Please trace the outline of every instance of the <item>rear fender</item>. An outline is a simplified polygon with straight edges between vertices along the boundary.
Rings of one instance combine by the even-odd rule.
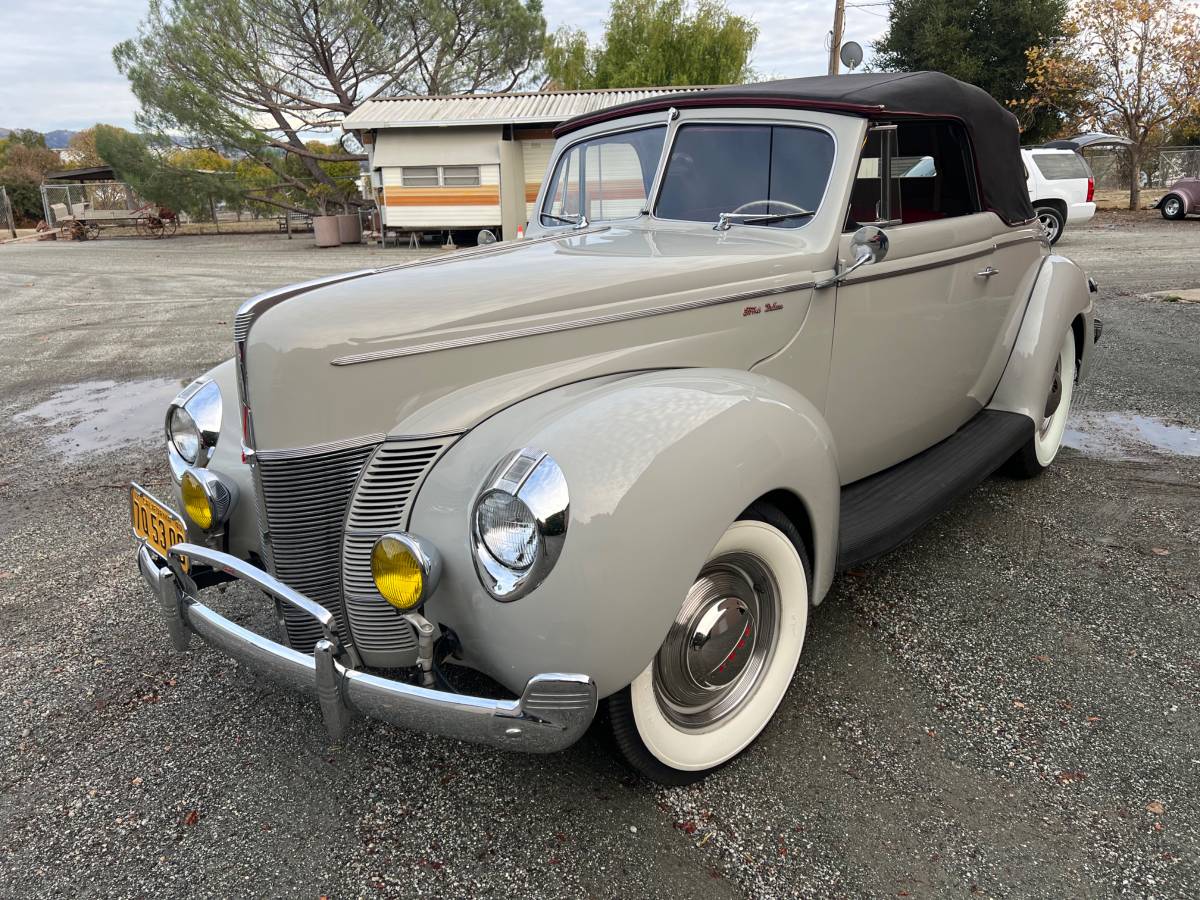
[[[491,417],[456,443],[434,467],[415,501],[409,528],[441,549],[443,560],[442,582],[426,608],[426,616],[458,633],[465,661],[516,691],[535,673],[558,671],[584,672],[596,679],[602,697],[628,685],[653,657],[709,552],[732,521],[754,500],[774,490],[790,491],[805,505],[813,532],[814,597],[823,596],[832,580],[837,540],[839,485],[832,439],[820,414],[805,398],[777,381],[741,370],[691,369],[650,372],[568,386],[527,399]],[[541,587],[513,602],[497,602],[481,587],[471,555],[469,532],[472,506],[487,476],[504,454],[527,446],[548,452],[564,471],[569,491],[569,524],[561,557]]]
[[[1077,378],[1082,382],[1090,370],[1094,330],[1093,307],[1085,273],[1074,263],[1062,256],[1051,255],[1046,258],[1034,283],[1022,323],[1007,365],[988,408],[1027,415],[1036,425],[1041,423],[1057,357],[1065,333],[1078,318],[1082,318],[1082,334],[1076,332],[1076,352],[1079,363]]]

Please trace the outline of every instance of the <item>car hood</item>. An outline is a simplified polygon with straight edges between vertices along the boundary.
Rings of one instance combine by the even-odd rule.
[[[663,367],[708,366],[746,368],[781,348],[800,326],[810,298],[814,253],[797,234],[745,228],[723,232],[694,228],[644,230],[632,227],[595,229],[522,242],[510,242],[380,270],[307,290],[267,309],[250,327],[245,357],[247,387],[259,449],[289,449],[371,435],[414,435],[464,430],[503,405],[553,386],[589,377]]]

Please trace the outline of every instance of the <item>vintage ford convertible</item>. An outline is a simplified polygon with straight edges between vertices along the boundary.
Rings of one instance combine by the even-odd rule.
[[[565,122],[526,239],[292,286],[247,300],[235,317],[234,358],[186,387],[167,411],[167,450],[183,517],[133,485],[132,504],[140,571],[158,598],[170,637],[182,650],[194,634],[241,662],[314,696],[335,739],[357,714],[446,736],[527,751],[556,751],[580,738],[604,702],[617,746],[635,769],[666,784],[692,781],[744,751],[775,714],[800,659],[809,613],[839,572],[897,547],[950,502],[1002,466],[1018,476],[1036,476],[1056,458],[1076,381],[1086,375],[1095,336],[1090,279],[1050,249],[1025,192],[1015,119],[981,91],[934,72],[812,78],[715,89],[638,102]],[[234,577],[273,599],[278,634],[249,631],[200,601],[205,587]],[[460,665],[477,671],[468,694]]]

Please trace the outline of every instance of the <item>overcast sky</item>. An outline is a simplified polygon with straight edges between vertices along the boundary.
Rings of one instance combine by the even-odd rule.
[[[0,57],[0,128],[33,128],[40,131],[85,128],[99,121],[131,128],[137,103],[111,60],[111,47],[121,40],[134,35],[147,6],[146,0],[41,0],[0,0],[0,35],[4,41]],[[795,0],[786,3],[769,0],[728,0],[729,8],[756,21],[761,31],[752,64],[764,76],[784,77],[825,73],[827,55],[823,45],[832,20],[832,0]],[[548,28],[553,31],[563,24],[584,29],[597,38],[602,32],[607,5],[595,0],[544,0]],[[858,41],[866,48],[882,32],[886,7],[879,5],[847,9],[845,39]]]

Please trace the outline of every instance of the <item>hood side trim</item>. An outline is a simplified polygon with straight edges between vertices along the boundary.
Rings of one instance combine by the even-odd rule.
[[[737,302],[813,288],[816,281],[810,281],[716,297],[689,301],[622,313],[616,313],[485,334],[468,336],[406,347],[400,347],[340,357],[331,361],[331,365],[338,366],[352,365],[386,359],[405,357],[583,328],[651,317]]]

